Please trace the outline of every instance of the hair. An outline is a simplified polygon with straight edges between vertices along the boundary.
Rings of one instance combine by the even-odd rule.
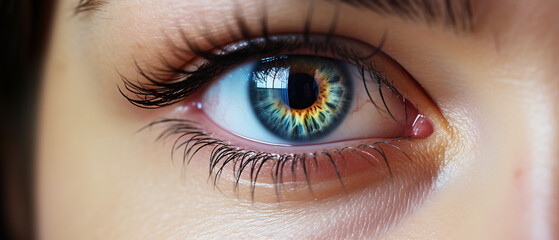
[[[35,237],[34,204],[34,144],[37,103],[40,86],[42,59],[47,45],[54,5],[54,0],[0,0],[0,16],[1,20],[0,31],[3,36],[0,40],[0,159],[1,172],[0,189],[4,196],[0,202],[0,239],[31,239]]]

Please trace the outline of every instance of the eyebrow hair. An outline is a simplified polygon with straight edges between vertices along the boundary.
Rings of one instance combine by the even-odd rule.
[[[422,19],[429,25],[438,22],[442,22],[444,26],[448,26],[456,31],[466,30],[467,31],[472,31],[474,27],[472,8],[470,0],[328,0],[332,2],[339,2],[356,7],[363,7],[378,14],[388,14],[397,16],[405,20],[415,20]],[[75,15],[85,12],[96,11],[100,10],[110,0],[80,0],[73,11]]]

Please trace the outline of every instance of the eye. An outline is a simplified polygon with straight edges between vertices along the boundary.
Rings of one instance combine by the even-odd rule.
[[[437,163],[427,158],[432,155],[426,148],[432,147],[405,140],[429,137],[432,131],[432,125],[399,90],[404,86],[409,93],[420,89],[399,65],[376,47],[357,41],[337,37],[316,35],[304,37],[293,35],[280,35],[246,40],[208,51],[203,51],[191,43],[187,43],[189,51],[176,54],[179,63],[189,62],[187,67],[174,67],[168,62],[165,72],[139,70],[146,82],[135,83],[125,79],[125,89],[133,95],[125,95],[131,103],[144,108],[157,108],[176,104],[180,106],[197,106],[170,118],[153,122],[148,126],[165,126],[158,139],[173,138],[172,153],[181,153],[184,163],[206,164],[209,169],[209,178],[220,190],[227,189],[231,182],[237,197],[249,195],[254,202],[256,189],[263,193],[257,198],[262,201],[301,200],[318,199],[385,181],[388,176],[420,175],[428,180]],[[196,55],[199,60],[181,59],[181,55]]]
[[[405,137],[410,126],[406,119],[412,119],[417,113],[409,105],[405,105],[402,98],[385,85],[380,86],[384,96],[379,96],[378,82],[376,74],[363,74],[356,65],[344,61],[326,57],[307,55],[284,55],[268,57],[252,61],[233,68],[224,74],[212,84],[202,98],[204,111],[217,125],[239,136],[259,142],[271,144],[290,145],[311,144],[356,139]]]

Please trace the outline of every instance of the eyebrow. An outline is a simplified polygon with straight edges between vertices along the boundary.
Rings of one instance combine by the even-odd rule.
[[[405,20],[422,20],[429,25],[440,22],[456,31],[472,31],[474,27],[472,8],[470,0],[328,0],[332,2],[339,2],[356,7],[363,7],[371,11],[381,15],[393,15]],[[73,11],[75,15],[85,12],[98,11],[110,0],[80,0]]]

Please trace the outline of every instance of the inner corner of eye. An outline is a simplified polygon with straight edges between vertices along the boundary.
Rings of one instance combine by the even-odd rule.
[[[202,96],[203,111],[209,120],[228,132],[261,143],[287,145],[301,145],[334,142],[359,139],[378,138],[426,137],[430,134],[428,130],[429,121],[418,112],[413,104],[386,87],[374,88],[365,86],[357,68],[350,63],[330,58],[307,55],[284,55],[263,58],[231,68],[209,86]]]

